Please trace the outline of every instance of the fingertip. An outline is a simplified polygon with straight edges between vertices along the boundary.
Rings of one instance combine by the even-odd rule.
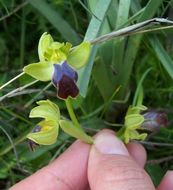
[[[144,166],[146,162],[147,156],[145,148],[140,144],[138,143],[132,142],[126,145],[126,146],[130,154],[135,161],[142,167],[144,167]]]
[[[112,190],[116,188],[117,189],[132,189],[137,190],[141,189],[154,190],[154,187],[149,177],[142,167],[140,167],[136,160],[132,158],[123,142],[115,136],[115,134],[110,133],[104,130],[97,135],[91,148],[89,156],[88,169],[88,178],[91,189],[96,189],[103,190],[108,189]],[[140,156],[136,156],[136,152],[137,154],[143,153],[142,154],[145,159],[144,149],[137,145],[129,144],[129,149],[134,157],[137,159]],[[143,162],[145,161],[140,161]],[[136,151],[137,148],[137,152]]]
[[[173,171],[167,171],[167,172],[161,182],[158,188],[156,189],[159,190],[172,190],[173,188],[173,179],[172,181],[173,177]]]

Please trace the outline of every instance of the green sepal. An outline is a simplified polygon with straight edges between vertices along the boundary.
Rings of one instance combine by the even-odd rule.
[[[126,128],[135,129],[139,127],[144,121],[144,117],[142,115],[138,114],[130,114],[132,115],[127,115],[125,118],[125,124]]]
[[[85,65],[85,63],[86,65],[91,51],[91,43],[89,42],[85,42],[87,41],[83,42],[75,48],[75,49],[70,52],[67,58],[67,62],[74,68],[79,69]]]
[[[148,110],[147,109],[147,107],[143,105],[139,105],[141,106],[129,106],[128,110],[126,115],[134,114],[138,114],[142,111]]]
[[[38,80],[43,81],[47,81],[51,80],[54,70],[53,64],[46,62],[39,62],[37,63],[33,63],[28,65],[23,68],[23,71],[27,74]]]
[[[144,116],[139,113],[147,109],[145,106],[141,105],[138,106],[129,106],[128,110],[125,117],[125,122],[123,128],[119,133],[121,139],[123,139],[125,143],[129,143],[129,141],[134,139],[137,140],[143,140],[145,139],[147,135],[146,133],[141,133],[141,134],[136,130],[140,130],[141,129],[141,125],[144,121]]]
[[[38,101],[37,103],[39,106],[33,108],[30,113],[29,117],[32,118],[38,118],[36,117],[44,118],[46,120],[52,120],[58,123],[60,119],[60,111],[58,106],[49,100],[40,100],[42,101]]]
[[[59,130],[59,127],[57,123],[53,121],[48,121],[44,120],[37,124],[41,127],[41,131],[37,132],[32,132],[27,135],[27,138],[36,143],[40,145],[50,145],[55,143],[56,142]]]
[[[38,53],[40,61],[45,61],[45,59],[44,54],[47,48],[52,44],[53,40],[53,39],[49,33],[48,35],[46,31],[45,33],[43,33],[39,41],[38,48]]]
[[[127,145],[130,141],[131,140],[145,140],[146,136],[147,138],[147,133],[143,133],[139,134],[139,132],[135,130],[126,130],[124,134],[124,141]]]
[[[74,126],[72,122],[65,120],[60,120],[59,122],[60,126],[64,132],[70,135],[71,136],[81,140],[87,143],[92,144],[93,142],[93,141],[92,137],[88,136],[83,130],[82,128],[76,127]]]

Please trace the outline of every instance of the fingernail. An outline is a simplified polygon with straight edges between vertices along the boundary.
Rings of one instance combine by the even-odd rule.
[[[123,155],[127,156],[129,155],[128,151],[122,141],[118,139],[115,135],[111,133],[106,133],[102,132],[96,136],[94,143],[95,146],[98,151],[104,154],[110,154]]]

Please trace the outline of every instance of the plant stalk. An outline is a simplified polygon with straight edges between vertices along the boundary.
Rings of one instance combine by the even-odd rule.
[[[68,112],[71,119],[74,124],[74,126],[79,127],[77,128],[81,128],[81,127],[75,114],[72,106],[70,98],[68,97],[65,101]]]

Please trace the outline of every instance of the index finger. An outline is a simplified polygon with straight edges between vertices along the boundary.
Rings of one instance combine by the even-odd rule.
[[[86,189],[88,185],[87,174],[87,168],[90,145],[84,143],[80,141],[77,141],[69,147],[63,154],[52,163],[49,165],[41,169],[34,174],[10,188],[9,190],[32,190],[30,189],[38,190],[42,189],[43,190],[53,190],[57,189],[64,190],[81,190]]]

